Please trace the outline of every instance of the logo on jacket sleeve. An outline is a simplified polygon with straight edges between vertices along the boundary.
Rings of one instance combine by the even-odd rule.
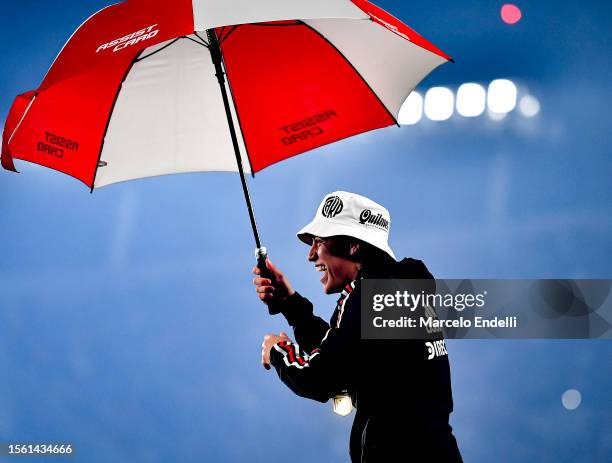
[[[343,203],[339,196],[331,196],[326,199],[322,209],[322,215],[327,218],[332,218],[339,214],[343,209]]]
[[[425,346],[426,346],[428,351],[428,355],[427,360],[430,360],[436,357],[447,355],[444,339],[432,342],[425,342]]]

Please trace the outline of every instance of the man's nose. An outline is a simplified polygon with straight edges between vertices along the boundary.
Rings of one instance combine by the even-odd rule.
[[[312,262],[316,261],[318,259],[317,250],[317,246],[315,242],[313,240],[313,243],[309,251],[308,256],[308,260]]]

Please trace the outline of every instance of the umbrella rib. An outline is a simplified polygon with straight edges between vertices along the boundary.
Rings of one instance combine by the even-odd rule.
[[[178,37],[170,42],[164,46],[154,51],[149,54],[136,59],[134,62],[138,62],[155,54],[167,48],[175,43],[183,37]]]
[[[222,45],[229,37],[238,27],[238,25],[234,26],[232,26],[231,30],[223,37],[219,40],[219,44]]]
[[[206,48],[208,48],[208,45],[192,38],[193,37],[186,36],[181,37],[190,40],[195,43]]]
[[[199,35],[197,31],[194,31],[194,35],[198,37],[202,42],[201,44],[208,48],[209,46],[210,48],[210,44],[204,39]]]

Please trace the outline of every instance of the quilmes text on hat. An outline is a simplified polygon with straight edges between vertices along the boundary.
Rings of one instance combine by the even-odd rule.
[[[336,191],[325,196],[319,207],[313,220],[297,233],[297,237],[305,243],[311,245],[313,236],[324,238],[335,236],[347,236],[359,239],[385,252],[395,259],[394,254],[388,243],[391,220],[388,210],[381,205],[366,197],[353,193],[342,191]]]

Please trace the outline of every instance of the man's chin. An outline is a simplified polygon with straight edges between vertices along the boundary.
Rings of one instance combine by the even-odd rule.
[[[330,295],[328,294],[333,294],[341,292],[342,288],[340,287],[333,287],[326,285],[324,287],[324,293]]]

